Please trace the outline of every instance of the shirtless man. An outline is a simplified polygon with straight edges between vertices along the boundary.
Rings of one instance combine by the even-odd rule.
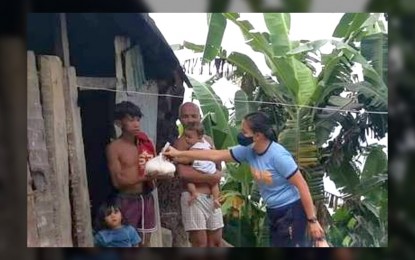
[[[220,247],[222,239],[223,218],[222,213],[220,208],[214,209],[213,204],[213,198],[211,194],[211,186],[219,183],[222,174],[219,170],[214,174],[203,174],[197,171],[190,165],[177,164],[177,169],[178,173],[183,182],[183,191],[181,195],[181,202],[182,218],[184,229],[189,233],[189,237],[192,247]],[[179,109],[179,119],[184,128],[190,125],[201,124],[201,118],[198,106],[190,102],[181,105]],[[190,205],[188,203],[190,195],[186,187],[186,182],[191,182],[195,184],[198,196],[195,202]],[[179,150],[188,150],[189,146],[186,141],[183,135],[176,140],[173,146]],[[214,147],[212,140],[209,136],[203,137]],[[220,164],[217,164],[217,169],[220,169]]]
[[[115,123],[121,128],[122,132],[121,136],[108,145],[106,151],[107,160],[113,186],[118,190],[117,199],[120,203],[122,216],[126,218],[127,222],[137,228],[142,239],[142,243],[140,246],[149,247],[151,232],[154,232],[156,228],[154,203],[154,199],[151,192],[155,186],[155,180],[144,175],[144,167],[147,161],[155,156],[154,144],[149,139],[141,149],[140,155],[137,146],[137,136],[142,136],[143,132],[140,131],[140,120],[142,116],[140,108],[131,102],[124,101],[116,105],[115,112]]]

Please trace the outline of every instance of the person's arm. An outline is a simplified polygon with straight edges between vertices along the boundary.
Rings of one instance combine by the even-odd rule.
[[[131,233],[129,235],[129,236],[131,240],[131,244],[135,247],[139,247],[139,246],[142,241],[142,240],[137,231],[133,226],[129,225],[128,227],[127,225],[127,232]]]
[[[292,156],[289,152],[286,150],[276,156],[274,160],[274,166],[278,173],[284,177],[292,184],[297,187],[300,197],[307,219],[314,219],[315,217],[314,207],[312,199],[307,182],[306,182],[301,173],[297,164]],[[316,221],[313,223],[309,222],[309,229],[310,233],[314,239],[322,238],[324,236],[324,232],[317,220]]]
[[[181,151],[174,149],[176,148],[171,147],[169,147],[165,153],[163,154],[174,158],[179,157],[186,157],[193,160],[208,160],[217,162],[218,161],[224,161],[229,162],[234,161],[230,151],[228,150],[203,150]]]
[[[179,175],[180,178],[187,182],[198,183],[207,183],[211,185],[215,185],[215,184],[219,183],[222,176],[222,172],[218,171],[217,170],[215,174],[203,174],[199,172],[192,167],[188,165],[178,164],[177,167],[177,171]]]
[[[289,179],[289,182],[296,186],[300,194],[301,201],[305,211],[307,219],[313,219],[317,216],[314,211],[314,206],[309,188],[307,183],[299,170],[297,170],[295,174]],[[318,239],[324,237],[324,232],[318,221],[313,222],[309,222],[309,230],[313,238]]]
[[[205,136],[206,141],[210,144],[213,150],[216,150],[214,143],[211,137],[206,135]],[[222,165],[221,163],[223,162],[219,161],[214,163],[216,164],[216,169],[220,171],[222,170]]]
[[[105,243],[103,238],[102,237],[101,232],[97,232],[94,237],[94,246],[97,247],[105,247]]]
[[[178,163],[179,164],[189,165],[194,161],[188,158],[182,157],[176,157],[175,159],[174,157],[174,162]]]
[[[145,176],[139,176],[138,171],[138,169],[134,179],[132,178],[126,178],[124,173],[121,167],[121,164],[116,150],[113,146],[109,145],[106,150],[106,154],[107,158],[108,166],[110,173],[111,180],[114,187],[118,189],[122,186],[128,186],[136,184],[140,182],[142,182],[150,180],[150,179]]]
[[[180,178],[184,180],[185,182],[202,183],[207,183],[211,185],[215,185],[215,184],[219,183],[222,176],[222,173],[218,171],[214,174],[202,174],[198,171],[194,169],[191,165],[187,165],[181,164],[180,163],[176,165],[176,169]],[[173,145],[176,149],[181,150],[186,150],[189,148],[184,140],[179,138],[180,139],[177,139]]]

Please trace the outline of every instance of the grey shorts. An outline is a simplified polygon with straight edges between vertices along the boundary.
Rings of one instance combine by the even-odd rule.
[[[181,195],[181,204],[182,220],[185,231],[200,230],[216,230],[224,226],[222,212],[220,208],[215,209],[214,206],[213,197],[210,195],[202,194],[198,194],[197,199],[189,206],[190,192],[183,192]]]

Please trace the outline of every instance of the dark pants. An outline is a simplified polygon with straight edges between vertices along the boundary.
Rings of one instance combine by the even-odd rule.
[[[302,205],[301,200],[295,202],[277,209],[273,209],[267,208],[267,214],[269,219],[270,233],[270,243],[272,247],[306,247],[311,246],[306,237],[307,219]]]

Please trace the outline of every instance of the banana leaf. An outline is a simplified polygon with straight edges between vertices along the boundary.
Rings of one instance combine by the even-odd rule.
[[[324,185],[323,181],[324,171],[320,164],[319,159],[320,155],[316,143],[316,135],[314,126],[314,122],[309,109],[299,109],[296,114],[296,118],[288,120],[283,131],[280,133],[278,138],[280,143],[291,152],[298,164],[308,184],[314,201],[324,200]]]
[[[235,94],[235,109],[236,125],[240,125],[241,122],[244,116],[250,113],[258,110],[258,103],[248,102],[248,97],[244,91],[240,90],[237,90]]]
[[[224,16],[220,13],[213,13],[208,15],[208,33],[206,43],[204,47],[203,53],[202,64],[208,63],[214,59],[218,54],[221,48],[221,44],[226,26],[227,21]]]
[[[346,13],[341,19],[339,23],[336,27],[333,33],[333,37],[342,38],[348,38],[352,35],[351,34],[359,30],[366,21],[370,16],[370,14],[368,13]]]
[[[273,53],[273,57],[280,57],[285,56],[288,52],[292,50],[291,42],[289,39],[289,34],[291,21],[290,14],[284,13],[264,13],[264,19],[267,27],[270,33],[270,40],[272,48]]]
[[[233,127],[229,125],[229,113],[227,109],[223,104],[221,100],[215,93],[211,87],[207,84],[202,83],[190,77],[189,78],[194,89],[194,93],[196,97],[200,102],[200,104],[203,114],[212,113],[212,116],[214,116],[214,120],[211,126],[214,141],[217,149],[225,149],[233,146],[237,144],[236,140],[235,129],[232,129]],[[216,135],[220,138],[215,138]]]

